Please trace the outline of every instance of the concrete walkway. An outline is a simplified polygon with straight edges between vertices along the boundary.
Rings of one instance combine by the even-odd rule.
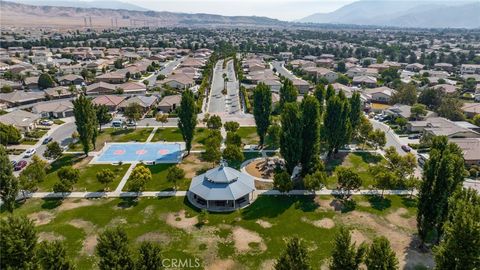
[[[134,168],[137,166],[138,162],[133,162],[130,166],[117,187],[114,192],[114,193],[119,194],[123,189]]]
[[[187,191],[145,191],[140,193],[134,192],[118,192],[117,190],[113,192],[79,192],[63,193],[43,192],[27,193],[26,198],[39,198],[43,199],[50,198],[124,198],[147,197],[171,197],[175,196],[179,197],[186,196]],[[277,190],[256,190],[254,195],[277,196],[301,196],[324,195],[340,195],[341,191],[335,190],[324,189],[322,190],[313,192],[306,190],[293,190],[287,193],[282,193]],[[379,190],[359,190],[351,192],[351,195],[357,196],[360,195],[379,195],[383,192]],[[383,195],[410,195],[412,191],[404,190],[384,190]],[[413,195],[417,194],[416,190]],[[23,198],[20,195],[19,199]]]

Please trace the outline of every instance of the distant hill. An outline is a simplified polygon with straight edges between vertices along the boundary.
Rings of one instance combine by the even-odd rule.
[[[104,27],[116,26],[120,27],[131,26],[184,26],[188,27],[203,26],[233,26],[240,27],[245,26],[276,27],[289,24],[279,20],[264,17],[248,16],[226,16],[207,14],[195,14],[149,11],[142,11],[119,9],[114,9],[75,7],[47,6],[29,5],[0,0],[1,13],[0,20],[0,24],[6,26],[46,26],[60,28],[68,28],[90,26],[99,28]]]
[[[443,28],[480,28],[480,2],[464,1],[403,1],[389,0],[382,1],[362,0],[347,5],[330,13],[317,13],[306,17],[299,20],[299,22],[314,23],[341,24],[369,25],[402,27]]]
[[[112,0],[105,0],[83,1],[49,0],[12,0],[12,2],[26,4],[30,5],[45,6],[69,7],[84,8],[91,8],[114,9],[118,9],[138,11],[148,11],[148,9],[132,4],[120,1]]]

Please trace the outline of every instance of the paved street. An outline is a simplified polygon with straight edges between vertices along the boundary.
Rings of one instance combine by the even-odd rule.
[[[221,93],[224,88],[224,83],[223,74],[225,71],[223,68],[223,60],[220,60],[216,63],[212,77],[212,81],[211,85],[209,102],[208,109],[208,113],[214,113],[225,112],[225,96]]]
[[[274,69],[276,69],[276,72],[285,77],[291,80],[296,79],[297,79],[297,77],[284,67],[284,62],[282,61],[272,61],[271,64]]]
[[[385,147],[389,147],[392,146],[396,149],[399,154],[404,155],[407,153],[401,148],[402,144],[402,143],[398,137],[391,128],[387,125],[375,120],[371,119],[370,120],[370,121],[374,129],[379,129],[385,132],[387,142]]]
[[[149,81],[149,86],[155,86],[157,80],[157,76],[161,74],[166,76],[170,75],[173,71],[175,69],[184,61],[186,57],[180,57],[182,58],[178,58],[172,61],[167,62],[158,73],[155,73],[148,77],[149,78],[143,79]]]

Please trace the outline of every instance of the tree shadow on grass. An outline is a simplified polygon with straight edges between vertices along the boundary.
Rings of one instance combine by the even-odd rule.
[[[283,195],[277,196],[269,196],[265,195],[263,196],[259,196],[253,204],[243,210],[242,214],[242,218],[246,220],[254,220],[262,218],[274,218],[280,215],[293,206],[297,209],[299,209],[305,212],[310,212],[316,210],[319,206],[314,200],[315,196],[287,196]]]
[[[334,171],[336,167],[340,166],[344,161],[348,154],[349,153],[343,152],[338,152],[340,153],[333,154],[332,157],[326,159],[325,162],[325,167],[326,171],[331,172],[333,172]]]
[[[135,198],[120,198],[120,201],[117,206],[120,208],[125,209],[137,206],[138,204],[139,199],[134,197]]]
[[[379,196],[370,196],[369,195],[368,200],[371,205],[371,207],[377,210],[382,211],[391,207],[391,200],[387,198]]]
[[[371,163],[377,163],[381,161],[382,159],[382,157],[381,156],[376,154],[377,153],[363,152],[357,152],[354,154],[362,158],[362,161],[368,164]]]
[[[49,198],[47,199],[43,199],[43,204],[42,202],[41,208],[44,209],[50,210],[54,209],[58,207],[62,204],[63,200],[58,198]]]
[[[418,200],[414,197],[412,197],[402,196],[402,203],[405,207],[410,208],[416,208],[418,204]]]

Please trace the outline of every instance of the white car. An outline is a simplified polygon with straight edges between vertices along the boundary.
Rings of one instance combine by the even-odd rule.
[[[41,119],[40,124],[45,126],[49,126],[53,125],[53,121],[46,119],[43,120],[42,121]]]
[[[30,149],[29,149],[25,152],[24,157],[28,158],[29,157],[33,156],[36,152],[36,149],[32,148]]]

